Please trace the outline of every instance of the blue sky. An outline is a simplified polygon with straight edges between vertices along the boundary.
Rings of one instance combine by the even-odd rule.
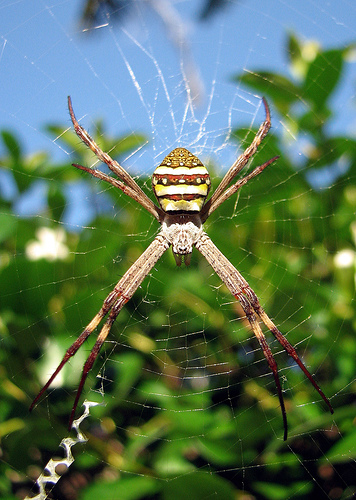
[[[60,141],[54,141],[42,129],[48,123],[70,124],[66,102],[67,95],[71,94],[77,116],[90,131],[95,119],[102,118],[110,134],[128,133],[137,130],[147,135],[153,147],[149,153],[139,153],[129,160],[134,170],[151,172],[157,161],[173,147],[194,145],[193,149],[211,152],[221,147],[229,127],[261,121],[263,115],[258,98],[231,83],[231,75],[242,71],[267,68],[286,73],[288,69],[284,46],[287,32],[292,29],[303,39],[316,39],[325,47],[343,46],[356,39],[356,5],[350,1],[301,0],[297,2],[274,0],[263,2],[257,0],[231,1],[227,8],[207,22],[197,22],[201,1],[184,0],[172,2],[174,8],[184,23],[195,63],[205,89],[205,98],[199,110],[186,114],[186,102],[179,53],[169,38],[160,16],[145,2],[133,0],[132,14],[125,18],[124,24],[114,25],[110,22],[90,36],[77,25],[82,2],[78,0],[26,1],[7,0],[0,6],[0,69],[1,73],[0,127],[17,131],[27,152],[45,149],[57,159],[65,159],[71,152],[62,150]],[[349,64],[347,77],[334,102],[334,108],[338,117],[336,125],[342,133],[355,134],[355,65]],[[280,116],[276,118],[273,128],[283,130]]]

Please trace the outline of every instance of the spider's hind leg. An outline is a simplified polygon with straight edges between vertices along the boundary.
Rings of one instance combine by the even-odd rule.
[[[276,326],[261,306],[257,296],[248,284],[242,288],[243,292],[248,298],[248,299],[256,313],[274,336],[287,353],[297,364],[306,376],[327,405],[331,414],[334,412],[333,408],[329,400],[315,381],[313,377],[300,358],[296,350]]]

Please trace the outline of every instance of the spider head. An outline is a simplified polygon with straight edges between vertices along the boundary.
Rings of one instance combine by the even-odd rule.
[[[187,150],[183,148],[176,148],[166,156],[162,162],[155,170],[152,177],[153,190],[162,209],[166,212],[172,213],[181,212],[200,212],[204,204],[210,188],[211,183],[208,171],[199,159]]]
[[[178,266],[180,266],[183,260],[187,267],[190,263],[193,248],[203,233],[203,229],[199,215],[200,214],[192,214],[190,215],[186,213],[185,215],[180,215],[168,214],[162,225],[162,233],[171,245],[174,257]]]

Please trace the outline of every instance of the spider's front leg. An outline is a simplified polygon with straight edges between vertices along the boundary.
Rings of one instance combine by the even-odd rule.
[[[87,377],[102,346],[110,331],[113,324],[124,305],[129,301],[144,279],[152,269],[155,264],[170,245],[166,237],[162,234],[159,234],[150,245],[122,277],[113,290],[106,298],[100,310],[87,326],[81,334],[68,349],[57,368],[35,398],[32,403],[29,409],[31,411],[70,358],[74,355],[89,336],[95,329],[106,315],[109,314],[85,363],[72,410],[69,422],[69,430],[72,426],[76,408]]]
[[[118,178],[118,179],[112,177],[105,174],[99,170],[92,168],[85,167],[81,165],[74,163],[73,166],[111,184],[122,191],[140,204],[159,221],[162,219],[163,213],[161,209],[155,205],[152,201],[142,190],[135,181],[117,161],[113,159],[99,147],[89,134],[79,123],[74,113],[70,96],[68,99],[68,106],[72,122],[76,133],[80,140],[92,150],[99,160],[106,164],[109,168]]]

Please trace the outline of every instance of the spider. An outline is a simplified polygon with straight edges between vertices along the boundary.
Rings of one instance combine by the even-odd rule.
[[[84,128],[80,126],[75,116],[70,96],[68,99],[69,111],[76,134],[118,178],[111,177],[97,169],[75,164],[73,166],[115,186],[141,205],[161,224],[161,229],[150,245],[122,277],[104,301],[100,310],[68,349],[57,368],[35,398],[30,407],[30,412],[66,363],[77,351],[102,320],[107,316],[84,366],[69,420],[69,428],[72,427],[76,409],[87,377],[112,326],[122,308],[129,300],[166,250],[171,246],[178,267],[184,261],[185,265],[189,265],[194,247],[203,255],[234,297],[239,301],[273,374],[282,414],[285,440],[288,434],[287,417],[277,365],[260,325],[261,320],[289,355],[295,361],[333,413],[332,405],[302,362],[295,349],[283,335],[263,309],[255,293],[240,273],[218,249],[203,229],[203,224],[218,207],[249,181],[279,158],[275,157],[255,168],[248,174],[232,183],[237,175],[254,155],[271,127],[270,111],[266,99],[262,99],[266,116],[252,142],[237,159],[228,171],[208,201],[207,198],[211,183],[209,173],[200,160],[186,149],[178,147],[169,153],[155,170],[152,177],[152,184],[159,206],[150,199],[120,164],[100,149]]]

